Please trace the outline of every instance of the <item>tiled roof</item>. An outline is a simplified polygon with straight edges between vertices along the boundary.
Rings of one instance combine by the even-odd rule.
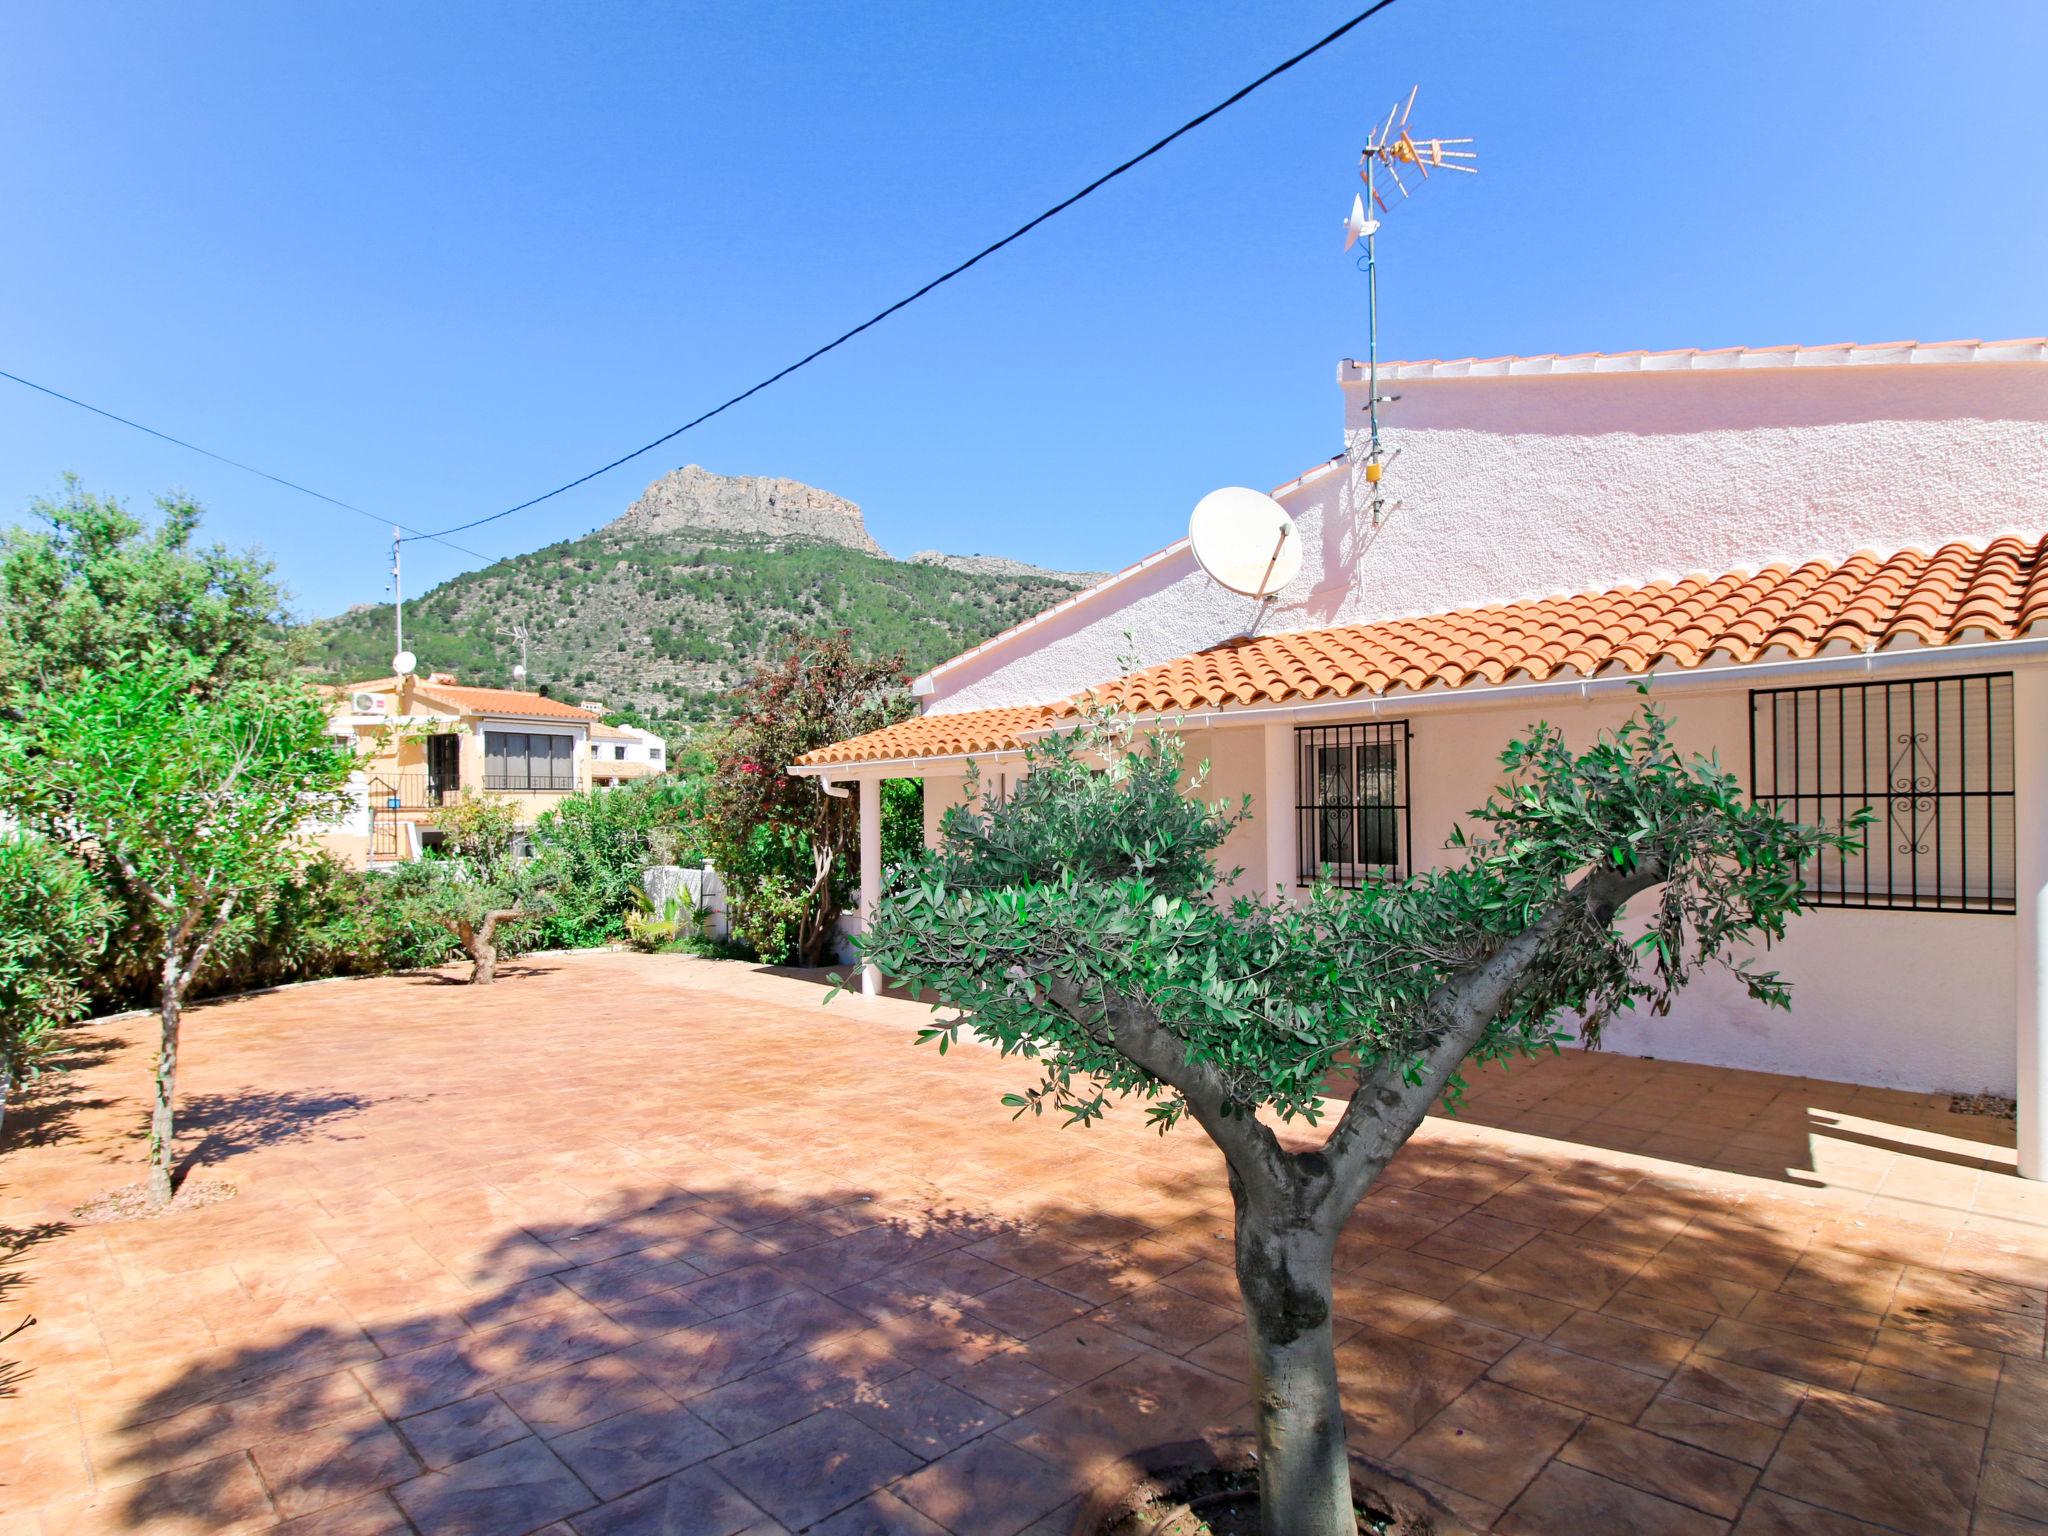
[[[1930,554],[1911,550],[1885,557],[1863,552],[1837,564],[1823,561],[1593,593],[1528,601],[1438,615],[1236,640],[1134,674],[1102,690],[1145,710],[1291,701],[1408,689],[1619,671],[1638,673],[1660,664],[1691,668],[1715,658],[1735,663],[1814,656],[1831,645],[1864,652],[1906,637],[1930,646],[1968,638],[2011,639],[2048,615],[2048,543],[2005,536],[1980,549],[1955,543]]]
[[[920,716],[804,754],[792,767],[866,763],[907,759],[981,755],[1020,747],[1020,734],[1043,726],[1069,711],[1066,706],[1037,705]]]
[[[553,718],[589,722],[599,718],[590,712],[534,692],[442,684],[419,683],[416,687],[416,694],[453,705],[467,713]]]
[[[1991,340],[1965,339],[1925,342],[1910,340],[1880,342],[1623,351],[1403,360],[1379,363],[1378,372],[1383,379],[1553,374],[1588,372],[1647,372],[1914,363],[2048,361],[2048,336]],[[1365,364],[1346,359],[1339,377],[1355,378],[1363,373]]]
[[[1839,562],[1824,561],[1510,603],[1443,614],[1237,639],[1129,675],[1094,690],[1142,713],[1287,703],[1416,689],[1647,671],[1660,664],[1678,667],[1812,657],[1826,650],[1860,653],[1898,643],[1938,646],[1961,641],[2014,639],[2048,618],[2048,540],[2006,536],[1983,547],[1953,543],[1934,552],[1860,553]],[[967,755],[1015,745],[1017,734],[1076,713],[1073,700],[1052,705],[926,716],[809,754],[801,765]]]

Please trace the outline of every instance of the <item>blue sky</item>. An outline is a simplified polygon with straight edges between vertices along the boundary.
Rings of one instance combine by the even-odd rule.
[[[671,6],[187,4],[13,7],[0,53],[0,366],[407,522],[437,528],[509,506],[651,438],[899,296],[1336,25],[1358,0],[1176,5],[746,4]],[[1179,535],[1193,501],[1219,483],[1277,484],[1339,447],[1335,360],[1364,346],[1363,281],[1337,247],[1365,126],[1418,80],[1423,128],[1478,136],[1484,169],[1397,210],[1382,241],[1385,356],[2037,334],[2047,330],[2048,208],[2037,187],[2048,138],[2048,8],[2031,3],[1527,4],[1402,0],[1383,16],[877,332],[654,455],[462,540],[498,556],[592,529],[675,464],[794,476],[859,500],[884,547],[1002,553],[1075,569],[1117,566]],[[175,486],[206,502],[216,536],[268,550],[307,614],[382,598],[387,554],[376,526],[0,382],[0,522],[70,472],[136,502]],[[430,545],[409,546],[409,589],[475,563]]]

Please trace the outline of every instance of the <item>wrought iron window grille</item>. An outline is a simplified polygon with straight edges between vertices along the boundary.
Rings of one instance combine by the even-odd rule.
[[[1801,869],[1810,905],[1831,907],[1997,913],[2014,912],[2015,793],[2010,672],[1757,690],[1751,692],[1750,784],[1752,796],[1792,819],[1839,829],[1860,808],[1873,812],[1860,854],[1823,853]]]
[[[1410,795],[1412,733],[1407,720],[1374,721],[1343,725],[1298,727],[1295,732],[1296,770],[1296,885],[1303,887],[1322,881],[1350,889],[1404,878],[1411,868],[1413,843]]]

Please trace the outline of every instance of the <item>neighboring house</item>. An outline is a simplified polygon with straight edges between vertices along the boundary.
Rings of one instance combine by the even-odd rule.
[[[1373,526],[1363,463],[1364,383],[1357,363],[1339,370],[1348,451],[1273,492],[1296,520],[1306,558],[1266,613],[1207,580],[1183,540],[916,679],[921,717],[805,756],[791,771],[860,786],[866,831],[876,827],[881,779],[921,776],[930,819],[958,799],[970,759],[989,784],[1017,771],[1019,743],[1072,717],[1074,697],[1095,688],[1182,732],[1213,767],[1205,794],[1255,797],[1255,817],[1222,852],[1242,888],[1296,895],[1321,871],[1349,885],[1451,861],[1445,838],[1499,777],[1498,752],[1530,720],[1552,720],[1577,744],[1627,716],[1645,679],[1687,748],[1717,753],[1753,793],[1808,821],[1873,809],[1867,852],[1806,871],[1816,907],[1767,958],[1795,984],[1792,1013],[1769,1012],[1713,977],[1686,993],[1669,1017],[1620,1019],[1605,1036],[1610,1048],[1674,1059],[1922,1090],[2019,1092],[2021,1170],[2048,1175],[2048,389],[2048,340],[1397,362],[1380,368],[1394,510]],[[880,871],[864,858],[864,911]]]
[[[384,678],[327,689],[333,701],[329,731],[355,741],[362,761],[351,782],[357,805],[341,825],[318,836],[324,847],[359,867],[405,861],[440,839],[435,823],[439,810],[470,790],[512,800],[527,826],[569,794],[590,787],[589,736],[602,725],[593,713],[532,692],[460,686],[452,674],[437,673],[424,677]]]
[[[662,736],[652,731],[629,725],[610,725],[599,722],[591,727],[588,748],[590,778],[593,788],[610,789],[636,779],[658,776],[667,770],[666,749]]]

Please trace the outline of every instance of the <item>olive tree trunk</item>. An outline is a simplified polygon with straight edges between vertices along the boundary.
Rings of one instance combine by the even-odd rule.
[[[1332,1325],[1332,1267],[1336,1233],[1321,1222],[1271,1208],[1269,1200],[1248,1193],[1240,1179],[1231,1178],[1236,1205],[1236,1267],[1247,1313],[1253,1398],[1257,1416],[1262,1526],[1268,1536],[1356,1536],[1343,1410],[1336,1371]]]
[[[1592,870],[1519,935],[1443,980],[1411,1022],[1405,1046],[1359,1075],[1339,1121],[1320,1148],[1291,1152],[1232,1089],[1215,1064],[1193,1056],[1153,1002],[1106,992],[1091,998],[1073,981],[1056,975],[1045,982],[1048,999],[1100,1040],[1180,1094],[1189,1113],[1225,1155],[1236,1214],[1236,1264],[1247,1315],[1260,1455],[1262,1536],[1355,1536],[1346,1439],[1331,1323],[1332,1266],[1336,1241],[1351,1213],[1425,1117],[1545,946],[1574,922],[1589,918],[1605,927],[1626,897],[1663,881],[1661,860],[1645,858],[1630,874]]]
[[[488,984],[494,981],[499,954],[496,939],[499,924],[524,915],[523,909],[496,910],[486,913],[478,924],[458,918],[449,923],[473,964],[471,984]]]

